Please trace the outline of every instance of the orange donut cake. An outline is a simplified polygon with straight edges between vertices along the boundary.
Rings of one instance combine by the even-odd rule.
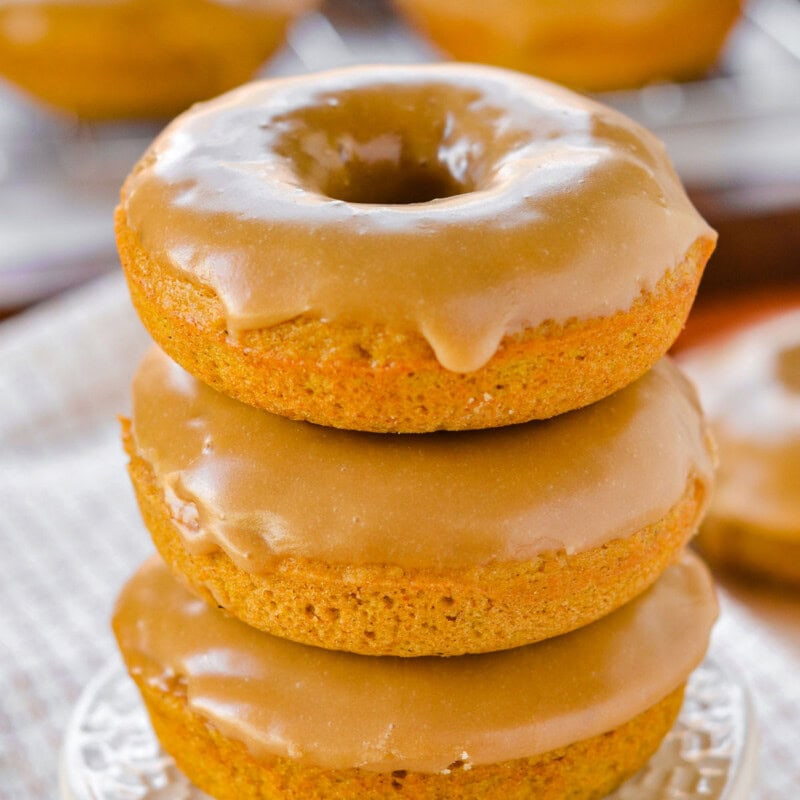
[[[434,43],[459,60],[481,62],[521,70],[583,90],[598,91],[635,87],[653,81],[699,77],[714,64],[729,32],[740,13],[740,0],[541,0],[394,0],[395,5]]]
[[[196,377],[238,400],[287,417],[343,428],[381,432],[420,432],[485,428],[547,418],[597,401],[637,379],[664,354],[683,325],[716,237],[686,197],[660,142],[630,119],[546,82],[492,68],[457,65],[358,68],[254,84],[195,108],[177,119],[153,144],[125,183],[116,217],[118,246],[134,304],[149,331],[167,353]]]
[[[148,561],[121,593],[114,617],[114,630],[129,671],[140,688],[159,739],[191,780],[219,800],[349,800],[359,798],[461,799],[586,800],[602,797],[644,764],[669,729],[679,709],[683,684],[704,655],[717,609],[709,575],[697,558],[686,555],[639,598],[596,623],[551,641],[499,653],[448,659],[377,659],[307,647],[261,633],[194,598],[173,579],[158,558]]]
[[[174,116],[194,102],[221,93],[249,79],[283,41],[285,29],[296,17],[315,6],[318,0],[0,0],[0,75],[42,101],[85,118],[141,118]]]
[[[130,471],[145,521],[163,558],[208,602],[267,632],[309,644],[367,654],[411,656],[499,650],[548,638],[594,621],[644,591],[672,561],[695,531],[709,495],[713,466],[704,425],[692,389],[667,359],[631,386],[591,407],[547,421],[494,430],[399,437],[334,430],[288,420],[239,403],[204,386],[153,347],[134,380],[132,423],[124,425]]]
[[[800,307],[742,327],[723,337],[685,351],[680,359],[698,386],[719,443],[720,463],[717,488],[699,539],[699,545],[713,562],[765,577],[800,585]]]

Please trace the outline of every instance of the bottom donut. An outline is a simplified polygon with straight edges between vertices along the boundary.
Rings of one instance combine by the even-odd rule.
[[[188,777],[218,800],[366,798],[533,798],[552,800],[602,798],[645,763],[671,727],[680,708],[685,680],[704,655],[717,608],[708,572],[696,557],[686,556],[644,594],[616,612],[580,630],[541,643],[498,653],[447,658],[377,658],[323,650],[282,640],[249,627],[189,594],[158,559],[150,559],[120,594],[113,626],[128,669],[140,689],[159,739]]]
[[[203,717],[188,708],[186,697],[139,685],[153,726],[165,750],[172,753],[179,767],[198,787],[218,800],[266,800],[288,798],[295,800],[327,800],[331,798],[408,798],[430,800],[452,798],[522,800],[591,800],[604,797],[647,762],[676,720],[683,698],[683,686],[626,724],[607,733],[533,757],[474,767],[466,772],[457,760],[446,774],[430,774],[400,770],[384,773],[353,769],[331,770],[298,763],[289,758],[275,757],[266,762],[255,759],[240,742],[231,740],[207,725]]]

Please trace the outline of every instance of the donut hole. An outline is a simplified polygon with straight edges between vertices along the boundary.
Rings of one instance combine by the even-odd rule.
[[[329,198],[352,203],[392,205],[423,203],[460,195],[472,190],[472,185],[458,180],[444,165],[421,157],[413,161],[407,158],[370,161],[358,159],[349,160],[343,163],[343,168],[331,174],[319,190]]]
[[[466,89],[459,91],[430,85],[423,87],[399,88],[395,86],[355,90],[332,97],[318,97],[309,105],[284,114],[271,125],[272,146],[286,161],[295,180],[304,188],[330,199],[358,204],[399,205],[420,204],[453,197],[480,190],[495,166],[498,139],[507,139],[506,131],[499,135],[493,123],[497,115],[480,104],[481,94]]]

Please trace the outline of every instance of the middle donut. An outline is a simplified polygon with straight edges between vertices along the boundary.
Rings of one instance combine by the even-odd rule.
[[[694,391],[667,359],[637,381],[595,405],[546,421],[487,431],[394,437],[324,428],[271,415],[214,392],[154,348],[146,356],[133,383],[133,419],[122,423],[132,478],[145,521],[163,558],[199,595],[256,628],[303,643],[371,655],[453,655],[505,649],[559,635],[599,619],[645,590],[673,560],[694,532],[709,495],[714,459]]]

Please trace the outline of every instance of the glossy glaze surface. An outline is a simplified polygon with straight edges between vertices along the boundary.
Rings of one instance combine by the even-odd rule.
[[[203,554],[221,548],[244,570],[258,573],[283,556],[300,556],[344,564],[394,564],[406,567],[459,568],[499,561],[527,560],[548,551],[579,552],[630,534],[661,519],[685,494],[689,478],[698,477],[709,494],[714,462],[693,390],[667,359],[628,388],[588,408],[545,421],[485,431],[394,436],[341,431],[288,420],[241,404],[204,386],[154,348],[146,356],[134,381],[132,429],[135,452],[152,467],[188,551]]]
[[[126,183],[122,199],[128,224],[157,263],[215,292],[221,300],[230,333],[273,325],[302,315],[422,334],[444,368],[465,373],[479,368],[492,357],[504,336],[547,321],[606,316],[625,309],[682,261],[693,241],[716,236],[688,201],[659,140],[623,115],[554,85],[505,71],[466,64],[356,68],[250,85],[194,109],[176,120],[156,141]]]

